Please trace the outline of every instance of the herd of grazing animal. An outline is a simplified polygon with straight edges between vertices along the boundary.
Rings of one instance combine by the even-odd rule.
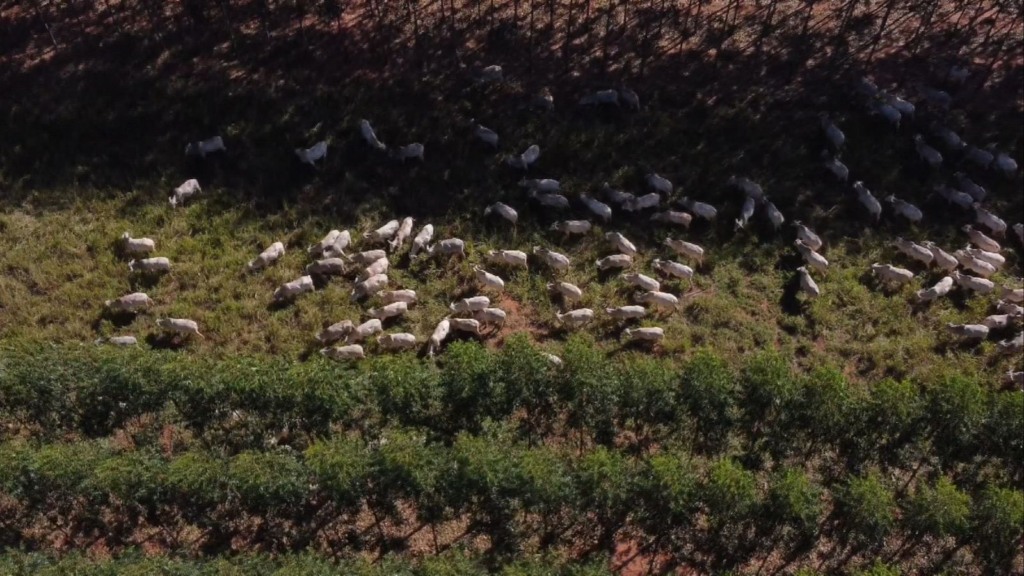
[[[924,305],[961,288],[966,294],[995,295],[999,312],[975,324],[948,324],[948,332],[960,340],[979,341],[1000,330],[1018,330],[1024,318],[1022,289],[997,285],[990,279],[1007,264],[998,240],[1011,229],[1024,245],[1024,224],[1009,225],[984,204],[989,192],[964,172],[983,178],[992,173],[1011,179],[1016,178],[1017,162],[992,146],[981,148],[968,144],[940,121],[955,99],[939,89],[921,88],[921,102],[936,119],[923,128],[915,104],[879,88],[864,77],[854,85],[853,97],[862,99],[869,114],[880,117],[897,131],[926,131],[941,150],[919,132],[910,136],[920,165],[935,177],[946,165],[955,168],[950,183],[934,186],[933,193],[972,219],[960,229],[968,239],[965,248],[948,252],[931,242],[896,238],[892,245],[907,261],[901,265],[874,262],[869,269],[881,285],[896,288],[912,283],[916,276],[909,266],[938,269],[943,279],[916,292],[916,301]],[[384,331],[384,325],[418,303],[415,289],[394,287],[388,275],[394,256],[407,248],[410,258],[467,259],[467,242],[459,238],[434,239],[434,225],[426,224],[414,235],[413,217],[389,221],[360,235],[363,251],[352,252],[352,232],[334,229],[306,250],[311,259],[302,275],[280,285],[271,296],[273,302],[285,305],[314,290],[321,278],[352,276],[351,300],[377,304],[365,310],[366,321],[340,320],[315,335],[324,356],[336,360],[356,360],[366,356],[362,343],[374,336],[382,351],[410,350],[425,342],[412,333]],[[617,271],[622,281],[636,289],[635,304],[603,308],[604,315],[618,323],[676,312],[684,295],[664,291],[658,277],[693,285],[695,274],[707,257],[703,246],[670,236],[662,242],[670,257],[653,258],[651,276],[635,269],[641,249],[621,232],[612,230],[602,234],[610,253],[595,261],[597,272]],[[638,194],[612,188],[606,181],[597,190],[600,197],[577,194],[580,205],[606,229],[617,210],[628,213],[650,211],[649,222],[688,230],[694,219],[716,221],[719,208],[683,195],[672,197],[678,188],[667,177],[652,171],[644,175],[646,190]],[[486,251],[472,269],[479,293],[501,294],[508,280],[498,274],[503,270],[533,267],[533,258],[554,277],[565,273],[573,264],[569,256],[551,248],[534,245],[529,253],[513,248]],[[453,301],[426,341],[426,354],[433,356],[453,331],[482,337],[486,328],[501,329],[509,313],[492,305],[489,295],[480,294]],[[805,264],[797,268],[799,291],[813,300],[824,292],[813,275],[826,276],[830,263],[821,253],[825,245],[821,237],[800,221],[789,222],[797,234],[793,244]],[[788,220],[756,181],[733,174],[724,185],[743,194],[734,228],[738,234],[761,211],[776,233]],[[908,199],[889,194],[881,201],[861,180],[849,185],[871,221],[879,222],[886,206],[912,229],[926,219],[925,211]],[[560,299],[564,309],[554,314],[558,323],[568,330],[582,329],[597,318],[594,309],[572,307],[583,298],[583,289],[567,281],[550,282],[547,289]],[[850,142],[832,115],[822,112],[818,116],[826,147],[822,153],[825,169],[846,186],[851,170],[841,159],[841,152]],[[171,270],[168,258],[153,255],[157,244],[149,238],[134,238],[126,231],[121,240],[132,274],[159,274]],[[573,205],[556,178],[523,178],[518,182],[539,210],[555,215]],[[357,132],[368,147],[402,161],[425,161],[423,143],[390,147],[381,141],[368,119],[358,121]],[[639,96],[627,88],[601,90],[581,97],[579,106],[640,110]],[[146,310],[154,301],[138,291],[104,303],[111,313],[136,313]],[[246,264],[248,273],[260,273],[282,258],[287,246],[276,240]],[[558,219],[549,228],[563,238],[591,235],[595,225],[588,219]],[[541,157],[540,145],[532,143],[520,153],[503,157],[504,165],[528,173]],[[160,329],[178,337],[201,336],[197,322],[183,318],[160,318],[156,323]],[[663,327],[627,327],[620,332],[624,339],[655,344],[666,336]],[[189,179],[173,190],[168,202],[176,209],[203,192],[197,180]],[[503,219],[515,229],[520,216],[512,201],[487,205],[482,216]],[[328,142],[320,141],[307,148],[294,149],[300,161],[315,167],[327,157]],[[185,154],[200,156],[226,151],[222,137],[188,143]],[[500,140],[497,132],[470,119],[474,138],[496,150]],[[1024,331],[997,343],[998,350],[1018,354],[1024,350]],[[475,77],[478,83],[503,82],[502,67],[488,66]],[[554,98],[547,94],[535,98],[535,107],[552,111]],[[131,335],[108,338],[112,344],[135,344]],[[1008,378],[1019,381],[1021,372],[1010,372]],[[561,364],[556,356],[546,355],[553,363]]]

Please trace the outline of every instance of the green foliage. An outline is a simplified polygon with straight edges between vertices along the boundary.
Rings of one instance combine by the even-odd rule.
[[[406,498],[416,503],[420,517],[426,522],[435,522],[443,518],[450,506],[447,497],[447,490],[453,488],[449,484],[455,473],[455,465],[449,453],[435,444],[429,443],[423,434],[414,431],[396,430],[384,433],[377,441],[377,447],[372,453],[372,475],[370,496],[379,508],[390,514],[396,514],[395,503],[398,498]],[[455,499],[461,502],[461,496],[456,490]]]
[[[372,459],[369,451],[363,442],[345,437],[337,437],[330,441],[313,444],[305,452],[305,462],[313,474],[317,483],[341,509],[353,509],[357,507],[366,491],[372,468]]]
[[[494,358],[481,344],[474,342],[455,342],[447,348],[443,361],[443,369],[441,373],[441,404],[443,408],[442,418],[438,424],[451,433],[461,430],[480,432],[484,420],[494,415],[498,410],[497,401],[501,396],[494,370]]]
[[[893,455],[904,445],[909,442],[919,434],[926,415],[926,405],[924,399],[917,386],[910,382],[884,379],[873,386],[866,398],[857,398],[861,401],[852,409],[860,415],[858,428],[850,431],[844,443],[851,451],[854,458],[860,462],[871,461]]]
[[[238,494],[243,505],[256,510],[273,510],[295,506],[307,496],[309,481],[306,470],[296,456],[288,452],[260,452],[246,451],[232,458],[228,465],[227,473],[230,489]]]
[[[983,452],[1004,462],[1008,478],[1024,478],[1024,394],[1016,393],[991,395],[989,412],[983,436],[988,449]]]
[[[577,509],[594,513],[606,530],[613,530],[623,523],[633,508],[632,500],[635,493],[634,481],[635,474],[632,463],[619,453],[600,446],[581,458],[577,463],[574,473],[578,496]]]
[[[886,564],[878,560],[876,560],[870,567],[857,570],[852,573],[852,576],[901,576],[902,572],[897,567]]]
[[[665,534],[684,528],[690,524],[699,508],[700,483],[698,470],[688,454],[677,451],[672,451],[650,456],[639,471],[635,489],[642,506],[637,509],[640,514],[639,520],[652,534]]]
[[[792,530],[800,537],[810,537],[816,532],[818,522],[822,514],[822,501],[823,491],[821,487],[812,482],[802,470],[793,468],[779,470],[774,476],[768,491],[766,512],[779,526]]]
[[[575,491],[568,464],[564,455],[554,449],[546,447],[538,447],[524,450],[519,454],[518,473],[521,478],[521,487],[519,497],[522,501],[524,509],[549,518],[557,514],[572,501]]]
[[[975,501],[972,526],[972,538],[981,558],[986,562],[993,574],[1005,570],[1019,551],[1019,544],[1024,535],[1024,492],[1017,490],[995,486],[987,486]]]
[[[844,439],[853,425],[852,420],[854,413],[850,391],[845,379],[839,370],[827,368],[818,368],[806,378],[800,404],[799,417],[802,422],[802,428],[812,442],[838,442]]]
[[[33,452],[29,465],[29,474],[33,480],[33,488],[41,495],[52,494],[59,497],[68,497],[73,494],[89,493],[94,486],[89,481],[93,472],[102,461],[110,454],[105,442],[87,442],[75,444],[58,444],[46,445]]]
[[[535,559],[522,559],[495,570],[488,566],[488,559],[481,555],[456,550],[417,560],[390,554],[372,562],[359,558],[338,561],[329,557],[310,553],[275,556],[251,553],[202,559],[187,559],[159,556],[148,557],[134,551],[112,558],[91,558],[79,551],[57,557],[38,553],[7,551],[0,557],[0,573],[11,576],[60,576],[71,574],[78,576],[145,576],[156,574],[167,576],[334,576],[338,574],[349,576],[471,576],[500,573],[504,576],[612,576],[604,561],[580,562],[548,555]]]
[[[960,491],[949,478],[942,476],[931,486],[920,486],[908,502],[905,520],[912,531],[918,534],[929,534],[939,538],[950,536],[959,537],[965,536],[970,526],[971,497]]]
[[[369,386],[375,397],[377,405],[381,413],[383,425],[412,425],[429,426],[438,412],[441,392],[439,385],[437,372],[413,357],[402,355],[388,355],[369,359],[366,369],[369,374]],[[455,377],[447,382],[463,386],[463,380]],[[457,354],[462,354],[462,350],[457,348]]]
[[[566,404],[569,425],[579,430],[585,430],[593,434],[598,442],[606,445],[610,444],[614,436],[614,424],[615,408],[620,400],[621,389],[610,364],[589,335],[575,334],[569,338],[563,353],[564,369],[559,384],[559,395]]]
[[[497,356],[495,363],[495,374],[505,395],[503,408],[510,412],[521,407],[526,413],[526,426],[531,433],[542,432],[545,427],[544,423],[549,422],[555,418],[557,398],[553,369],[550,363],[529,341],[525,334],[519,333],[508,338]]]
[[[192,452],[182,455],[170,462],[167,472],[168,485],[180,500],[188,502],[191,510],[201,513],[208,507],[223,501],[227,495],[227,465],[223,460],[206,453]]]
[[[25,481],[24,476],[27,472],[31,456],[31,449],[26,443],[18,441],[0,443],[0,493],[20,498],[22,485]]]
[[[125,502],[146,505],[161,500],[166,484],[167,462],[151,449],[118,455],[107,459],[98,465],[93,472],[93,481],[98,488]]]
[[[755,513],[759,503],[758,499],[756,479],[753,473],[745,469],[737,462],[731,459],[725,458],[714,461],[708,471],[704,489],[704,502],[708,509],[709,521],[716,526],[725,526],[743,523]]]
[[[679,398],[696,424],[696,430],[709,450],[719,450],[725,443],[736,419],[736,402],[738,390],[736,377],[722,359],[707,350],[702,350],[687,362],[682,371],[679,393]]]
[[[976,381],[956,376],[948,376],[926,390],[926,394],[929,426],[937,449],[941,455],[955,459],[968,458],[976,454],[976,441],[983,428],[988,409],[983,388]]]
[[[786,361],[775,352],[762,352],[748,359],[742,373],[744,422],[752,439],[757,442],[763,438],[767,445],[768,451],[778,457],[782,457],[789,449],[795,439],[787,430],[792,426],[791,420],[799,413],[801,386],[801,382],[792,372]]]
[[[674,396],[677,376],[674,370],[662,360],[638,358],[617,367],[615,378],[621,391],[618,408],[619,428],[632,429],[641,434],[650,434],[674,425],[678,419]]]
[[[841,512],[841,518],[843,537],[867,544],[879,544],[894,529],[896,508],[894,496],[890,489],[883,482],[875,471],[863,477],[850,477],[842,488],[836,495],[838,506]]]

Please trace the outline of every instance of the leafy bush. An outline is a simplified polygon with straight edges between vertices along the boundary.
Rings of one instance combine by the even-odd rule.
[[[246,451],[231,459],[227,468],[227,478],[230,489],[238,495],[242,504],[252,510],[263,512],[273,512],[294,507],[307,497],[309,481],[305,467],[291,452],[260,452]]]
[[[840,522],[844,531],[842,535],[845,539],[864,544],[879,544],[894,529],[896,508],[893,494],[885,485],[877,473],[873,472],[863,477],[850,477],[836,495],[839,509],[841,513]]]
[[[976,506],[973,513],[972,536],[976,549],[992,573],[1008,572],[1008,567],[1019,552],[1019,544],[1024,535],[1024,492],[996,486],[987,486],[976,501]]]
[[[785,529],[792,530],[797,536],[806,538],[814,535],[822,513],[822,502],[823,490],[812,482],[801,469],[787,468],[776,473],[771,482],[767,499],[767,512],[773,523]]]
[[[706,449],[714,452],[723,448],[734,425],[737,417],[736,399],[739,392],[736,377],[725,363],[711,352],[704,350],[696,354],[683,368],[678,396],[680,401],[696,424],[696,433],[701,438]]]
[[[338,437],[328,441],[314,444],[305,451],[305,462],[313,474],[317,485],[321,488],[342,511],[350,511],[357,508],[368,488],[369,480],[372,474],[372,458],[369,450],[362,441],[344,437]]]
[[[560,372],[559,387],[559,397],[565,403],[569,425],[578,431],[591,433],[597,442],[608,446],[612,443],[615,433],[614,419],[617,405],[619,405],[622,389],[609,363],[602,352],[596,347],[590,335],[574,334],[568,341],[563,352],[564,370]]]
[[[638,498],[642,505],[638,507],[639,521],[649,533],[667,535],[673,531],[684,529],[690,525],[699,507],[700,486],[698,469],[688,454],[677,451],[670,451],[649,457],[637,473],[636,490]]]
[[[712,463],[707,473],[707,477],[703,489],[703,498],[708,510],[709,523],[719,528],[731,525],[738,525],[750,520],[759,505],[755,475],[732,459],[724,458]]]
[[[926,389],[926,396],[928,415],[928,423],[936,450],[948,460],[959,460],[971,458],[977,453],[976,446],[988,412],[988,408],[983,388],[976,381],[956,376],[950,376]]]
[[[473,342],[455,342],[446,350],[441,375],[441,405],[443,409],[438,425],[447,432],[453,434],[463,429],[475,433],[480,431],[484,420],[500,413],[499,404],[502,393],[497,389],[499,382],[495,376],[494,357],[480,344]]]

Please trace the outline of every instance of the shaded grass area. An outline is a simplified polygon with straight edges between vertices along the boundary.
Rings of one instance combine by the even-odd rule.
[[[734,357],[765,347],[778,347],[804,368],[830,362],[852,377],[909,376],[925,378],[951,370],[997,379],[1013,360],[994,357],[992,340],[974,349],[956,346],[941,332],[944,322],[978,321],[990,312],[991,298],[952,298],[928,307],[911,306],[912,291],[938,279],[930,274],[895,294],[883,293],[864,272],[873,260],[907,264],[886,245],[893,236],[935,240],[950,250],[964,241],[956,229],[970,218],[928,199],[931,188],[956,168],[930,175],[916,163],[910,136],[939,118],[974,143],[995,142],[1020,159],[1019,69],[1010,64],[995,81],[956,92],[957,106],[943,119],[923,108],[917,123],[896,133],[861,108],[845,87],[861,64],[839,67],[805,48],[831,43],[826,30],[798,34],[781,28],[770,50],[750,53],[729,32],[719,45],[681,46],[649,60],[644,74],[584,58],[572,67],[542,37],[527,38],[520,24],[495,39],[478,21],[450,38],[425,38],[413,49],[371,44],[369,32],[280,34],[271,41],[252,31],[229,37],[221,29],[174,28],[158,38],[123,32],[104,42],[84,42],[85,50],[57,49],[30,63],[11,57],[1,69],[12,105],[0,121],[5,138],[0,144],[0,250],[5,255],[0,283],[0,339],[91,342],[98,336],[127,333],[151,337],[154,316],[167,315],[196,318],[210,339],[188,345],[202,354],[271,353],[303,359],[314,349],[312,335],[326,323],[359,316],[363,308],[348,303],[348,283],[334,280],[290,307],[267,307],[275,287],[298,276],[307,261],[302,250],[332,228],[351,228],[355,236],[391,218],[408,215],[437,226],[436,237],[459,236],[471,243],[468,263],[392,262],[393,284],[421,291],[421,305],[388,328],[427,336],[452,300],[471,291],[471,267],[487,249],[554,245],[575,261],[565,278],[586,287],[584,305],[595,309],[626,304],[632,295],[619,279],[597,276],[592,262],[606,250],[598,233],[616,228],[640,245],[644,272],[652,258],[668,256],[659,243],[669,234],[701,243],[710,253],[683,312],[663,322],[669,338],[654,353],[672,356],[705,344]],[[718,205],[720,221],[685,232],[651,227],[644,216],[617,216],[585,239],[562,241],[545,230],[557,216],[533,209],[498,155],[519,152],[536,142],[543,153],[531,176],[559,178],[567,195],[594,194],[603,180],[639,194],[646,171],[657,171],[674,181],[677,193]],[[825,237],[833,271],[819,281],[825,296],[812,304],[795,295],[790,229],[774,234],[757,216],[750,232],[734,234],[731,223],[742,199],[723,184],[734,173],[758,179],[790,221],[802,219]],[[925,226],[915,230],[887,217],[877,226],[869,224],[847,188],[832,181],[821,166],[817,111],[829,110],[848,136],[843,161],[880,197],[892,192],[926,207]],[[557,306],[543,288],[553,277],[537,262],[528,273],[505,274],[509,293],[499,304],[514,311],[506,332],[523,329],[557,353],[565,334],[552,323]],[[172,258],[173,272],[153,283],[131,278],[111,242],[126,230],[158,240],[158,254]],[[919,80],[937,81],[924,63],[943,60],[958,42],[935,33],[913,54],[881,52],[866,71],[906,72],[903,87]],[[581,111],[573,105],[583,91],[628,82],[642,95],[642,112]],[[393,146],[419,140],[426,145],[426,163],[401,165],[366,149],[354,129],[359,118],[370,118],[382,139]],[[101,302],[135,289],[146,289],[158,306],[135,319],[101,317]],[[1019,182],[972,174],[990,188],[994,207],[1008,219],[1024,210]],[[472,84],[473,67],[529,52],[529,65],[503,61],[512,80],[498,88]],[[243,275],[243,264],[276,239],[288,244],[287,256],[263,275]],[[173,187],[191,176],[200,179],[205,192],[195,205],[173,212],[165,199]],[[223,134],[229,151],[202,161],[183,157],[185,142]],[[521,211],[516,231],[478,217],[485,205],[499,198]],[[299,164],[291,150],[323,138],[330,142],[328,157],[319,171]],[[617,327],[602,321],[592,328],[609,352],[627,358],[644,352],[616,343]],[[497,156],[471,136],[471,118],[497,130],[503,139]],[[531,94],[545,86],[555,94],[556,112],[547,115],[527,108]],[[1004,279],[1021,273],[1018,254],[1012,254]],[[687,286],[669,281],[670,291],[681,293]],[[563,217],[586,215],[578,206]]]

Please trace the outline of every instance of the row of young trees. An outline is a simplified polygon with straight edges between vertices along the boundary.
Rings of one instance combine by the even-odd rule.
[[[616,534],[639,530],[649,548],[678,559],[706,558],[705,569],[733,565],[782,549],[796,557],[826,540],[839,539],[850,553],[886,551],[902,558],[924,550],[954,555],[965,546],[997,568],[1013,555],[1023,519],[1021,481],[1024,399],[1020,394],[988,390],[959,375],[932,383],[884,381],[870,386],[851,385],[834,369],[796,375],[782,358],[770,353],[753,356],[737,369],[706,350],[682,363],[646,358],[612,362],[586,337],[573,337],[563,349],[564,367],[554,367],[524,338],[511,338],[500,352],[462,341],[449,346],[438,365],[402,355],[373,358],[352,368],[317,360],[296,365],[271,359],[212,360],[171,354],[98,348],[5,349],[0,360],[0,417],[9,439],[0,449],[0,500],[13,505],[0,526],[4,545],[27,544],[34,528],[57,518],[70,539],[102,534],[110,546],[132,546],[139,526],[159,526],[169,548],[180,548],[182,525],[198,526],[209,550],[244,536],[268,550],[296,551],[351,529],[360,512],[396,524],[410,508],[426,527],[467,519],[470,534],[487,536],[497,552],[511,555],[531,545],[558,551],[582,534],[602,550],[611,550]],[[355,547],[386,550],[395,544],[380,530]]]
[[[742,452],[754,468],[778,462],[810,460],[827,476],[879,466],[884,470],[936,469],[970,483],[983,472],[1010,483],[1024,480],[1024,396],[986,388],[966,376],[950,375],[936,382],[881,381],[869,386],[850,385],[839,371],[823,367],[809,374],[796,374],[782,356],[769,352],[752,356],[737,370],[708,350],[700,351],[683,363],[637,355],[626,362],[611,361],[587,336],[571,337],[563,351],[564,367],[555,367],[525,338],[513,337],[495,353],[476,343],[456,342],[446,350],[440,366],[406,355],[376,357],[351,368],[319,360],[297,364],[271,359],[242,358],[215,360],[158,353],[76,348],[5,350],[0,365],[0,418],[40,439],[107,436],[144,417],[160,425],[184,426],[208,444],[230,453],[264,446],[269,439],[302,450],[315,439],[331,437],[337,430],[356,430],[370,440],[384,427],[415,427],[446,443],[462,432],[479,433],[489,421],[514,422],[520,439],[534,445],[556,437],[582,450],[592,445],[621,446],[641,454],[667,443],[684,443],[696,454],[711,457]]]
[[[72,554],[58,558],[38,553],[11,552],[0,556],[0,570],[10,576],[63,576],[70,573],[79,576],[121,576],[125,574],[157,574],[189,576],[332,576],[339,574],[350,576],[474,576],[480,574],[492,574],[502,576],[608,576],[615,573],[602,563],[586,564],[553,557],[541,557],[520,561],[496,568],[484,558],[460,552],[444,554],[415,561],[396,555],[386,556],[376,561],[360,560],[336,560],[313,554],[289,555],[274,557],[258,554],[246,554],[215,559],[195,560],[161,556],[147,557],[135,552],[111,559],[89,558],[81,554]],[[901,576],[899,570],[880,561],[868,567],[852,571],[850,576]],[[821,576],[819,572],[809,569],[800,569],[794,576]]]
[[[502,576],[611,576],[612,572],[600,564],[582,565],[554,557],[543,557],[515,562],[495,570],[484,557],[460,552],[446,553],[416,561],[396,555],[389,555],[375,561],[364,559],[340,560],[313,554],[275,556],[251,553],[235,556],[201,560],[129,553],[116,558],[98,559],[82,554],[74,554],[58,557],[37,553],[9,552],[0,556],[0,572],[8,576],[64,576],[68,574],[79,576],[122,576],[126,574],[181,576],[333,576],[341,574],[348,576],[468,576],[478,574],[496,574]]]
[[[461,47],[470,39],[482,36],[494,41],[494,49],[514,52],[516,61],[526,56],[531,66],[539,55],[556,58],[568,68],[597,55],[606,64],[611,60],[632,62],[642,77],[649,64],[668,52],[686,47],[713,48],[732,37],[740,48],[760,52],[783,51],[798,45],[807,57],[829,51],[838,62],[869,60],[885,49],[896,47],[911,57],[937,43],[949,53],[984,54],[990,69],[1019,48],[1020,2],[946,2],[935,0],[864,2],[849,0],[828,3],[775,0],[753,3],[736,0],[656,0],[595,2],[591,0],[516,0],[509,2],[470,0],[433,2],[365,0],[229,0],[168,3],[151,0],[112,2],[49,2],[34,0],[25,15],[56,48],[96,40],[94,26],[99,24],[104,36],[112,32],[165,39],[199,38],[211,32],[236,42],[248,35],[258,35],[262,43],[299,39],[308,44],[324,37],[354,38],[386,59],[400,53],[415,55],[428,46]]]
[[[1010,566],[1024,532],[1024,493],[988,483],[972,495],[959,489],[948,477],[922,478],[904,489],[875,470],[824,482],[791,465],[757,473],[735,458],[703,458],[675,445],[641,458],[601,446],[579,454],[565,447],[531,446],[513,439],[514,434],[496,425],[479,435],[459,434],[450,445],[428,441],[420,430],[388,429],[374,443],[346,435],[312,443],[303,453],[285,449],[249,450],[227,457],[198,447],[167,457],[153,445],[124,451],[106,440],[36,445],[19,441],[0,444],[0,492],[8,503],[1,531],[5,547],[37,546],[41,526],[60,531],[75,545],[102,543],[115,551],[138,543],[140,526],[161,531],[157,543],[179,550],[185,534],[201,532],[198,549],[219,550],[233,542],[269,552],[296,552],[324,545],[333,552],[384,551],[397,545],[382,524],[403,526],[403,534],[429,528],[439,550],[438,531],[449,523],[465,526],[466,535],[488,537],[492,559],[517,559],[526,549],[566,553],[581,541],[594,544],[596,551],[611,552],[626,528],[654,553],[670,555],[676,563],[703,570],[732,568],[775,553],[798,557],[827,538],[839,541],[848,554],[886,552],[900,559],[921,555],[941,566],[936,550],[951,554],[966,546],[993,574]],[[358,525],[367,512],[375,520],[372,527]]]

